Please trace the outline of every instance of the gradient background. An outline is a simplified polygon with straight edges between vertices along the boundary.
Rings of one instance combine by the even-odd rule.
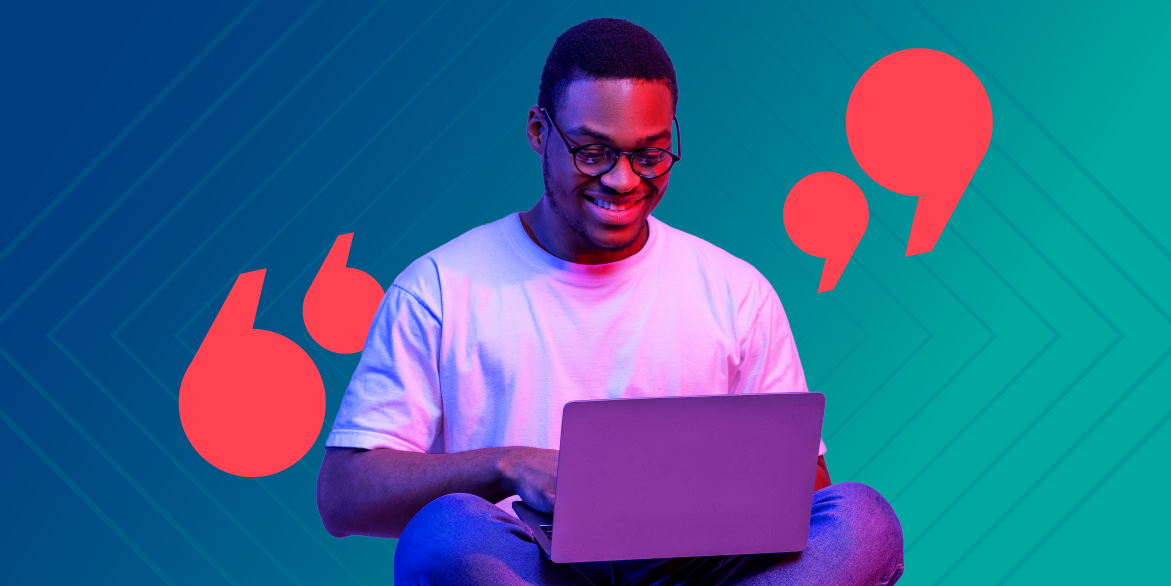
[[[658,35],[675,60],[681,91],[679,114],[687,149],[657,216],[747,259],[769,277],[787,307],[811,387],[828,395],[825,435],[832,478],[870,483],[888,496],[903,521],[907,544],[905,584],[1110,583],[1165,581],[1171,366],[1171,207],[1166,179],[1169,130],[1168,3],[1101,7],[1000,1],[967,8],[940,1],[786,3],[450,2],[435,4],[256,0],[218,3],[7,3],[0,18],[4,88],[0,166],[0,432],[5,518],[0,547],[5,582],[104,581],[199,584],[372,584],[389,582],[395,541],[327,536],[315,510],[315,479],[325,436],[358,355],[330,355],[308,338],[300,314],[302,297],[336,235],[356,231],[350,262],[387,285],[414,258],[476,225],[531,206],[541,194],[538,160],[521,137],[545,56],[557,33],[596,15],[629,17]],[[201,460],[184,437],[175,400],[183,373],[239,271],[268,268],[257,326],[293,338],[315,359],[326,384],[329,411],[316,448],[290,469],[262,480],[229,476]],[[933,253],[903,258],[916,200],[883,190],[861,173],[847,147],[843,118],[851,87],[871,62],[910,46],[942,49],[967,63],[988,88],[996,121],[992,146]],[[784,194],[800,177],[823,169],[844,173],[863,187],[872,213],[868,232],[834,292],[816,294],[821,261],[801,253],[783,232]]]

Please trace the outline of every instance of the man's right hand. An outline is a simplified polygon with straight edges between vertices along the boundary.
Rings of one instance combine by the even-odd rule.
[[[519,495],[524,503],[535,510],[551,515],[554,509],[558,455],[558,450],[526,447],[511,447],[503,454],[498,464],[505,490]]]
[[[384,448],[369,450],[328,447],[318,480],[318,505],[325,528],[334,536],[358,535],[397,538],[415,514],[434,499],[453,493],[469,493],[495,503],[516,493],[532,508],[545,513],[552,513],[555,497],[558,451],[525,447],[495,447],[448,454],[417,453]]]

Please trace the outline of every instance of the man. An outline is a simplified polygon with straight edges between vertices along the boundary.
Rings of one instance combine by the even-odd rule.
[[[540,550],[527,526],[494,504],[516,494],[537,511],[553,512],[561,409],[570,400],[626,397],[808,391],[784,309],[770,284],[755,268],[706,242],[672,228],[649,216],[666,192],[672,165],[678,160],[675,71],[663,47],[648,31],[622,19],[596,19],[574,26],[558,38],[545,64],[536,106],[529,111],[526,139],[541,158],[545,192],[533,209],[469,231],[411,264],[386,292],[329,438],[318,486],[319,511],[330,534],[400,537],[394,564],[395,584],[893,584],[902,573],[902,533],[893,511],[878,493],[856,482],[831,486],[821,457],[808,548],[801,553],[568,564],[553,564]]]

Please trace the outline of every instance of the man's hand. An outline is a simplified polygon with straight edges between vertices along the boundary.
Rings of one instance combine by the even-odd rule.
[[[558,450],[523,447],[512,447],[500,458],[499,467],[504,490],[518,494],[524,503],[535,510],[551,515],[554,509],[558,455]]]

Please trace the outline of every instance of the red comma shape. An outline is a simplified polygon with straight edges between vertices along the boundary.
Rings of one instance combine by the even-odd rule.
[[[783,207],[783,217],[785,228],[794,244],[807,254],[825,259],[818,292],[826,292],[834,288],[867,228],[869,215],[867,201],[861,189],[847,177],[834,172],[818,172],[803,177],[790,191]]]
[[[191,444],[202,457],[214,466],[231,474],[248,477],[260,477],[280,472],[298,461],[313,445],[321,430],[325,412],[325,391],[320,373],[306,352],[291,340],[277,333],[253,328],[265,274],[263,269],[239,276],[187,370],[181,384],[179,408],[183,428]]]
[[[846,128],[849,145],[859,165],[875,182],[894,192],[919,198],[907,246],[906,257],[932,250],[989,147],[993,122],[990,102],[984,87],[974,73],[960,61],[943,52],[927,49],[908,49],[887,55],[869,68],[854,86],[847,108]]]
[[[303,304],[303,317],[307,330],[315,341],[329,351],[342,354],[360,352],[363,348],[371,323],[384,295],[383,289],[373,277],[358,269],[346,267],[354,233],[338,236],[305,296]]]

